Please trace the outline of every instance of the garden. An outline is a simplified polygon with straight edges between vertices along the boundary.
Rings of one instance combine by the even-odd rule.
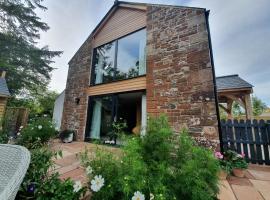
[[[10,142],[27,147],[31,153],[31,162],[26,175],[18,193],[16,199],[36,199],[40,200],[45,199],[79,199],[83,197],[87,191],[91,191],[91,199],[96,200],[105,199],[121,199],[125,200],[130,199],[134,200],[155,199],[159,200],[172,199],[192,199],[197,200],[212,199],[216,199],[219,191],[219,179],[225,178],[229,174],[234,174],[237,176],[243,176],[243,169],[247,168],[247,164],[244,159],[244,155],[240,155],[233,151],[219,152],[214,152],[204,147],[197,146],[195,142],[189,135],[187,130],[182,130],[181,134],[177,135],[173,133],[165,115],[157,118],[152,118],[148,119],[147,134],[143,137],[136,136],[120,137],[125,141],[122,146],[118,146],[121,150],[121,154],[114,154],[105,150],[97,145],[94,156],[87,150],[80,154],[80,159],[88,178],[88,183],[84,185],[80,182],[69,179],[61,180],[59,173],[54,170],[54,160],[61,155],[61,151],[54,151],[51,147],[51,141],[57,137],[64,142],[72,134],[76,135],[74,131],[66,130],[59,134],[55,129],[53,122],[47,117],[41,117],[31,120],[26,127],[22,127],[17,134],[18,138],[10,140],[2,131],[0,144]],[[117,128],[115,134],[121,134],[121,128]]]

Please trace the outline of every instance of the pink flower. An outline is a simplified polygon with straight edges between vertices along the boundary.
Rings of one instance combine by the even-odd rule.
[[[223,159],[223,154],[220,152],[215,152],[215,157],[219,159]]]

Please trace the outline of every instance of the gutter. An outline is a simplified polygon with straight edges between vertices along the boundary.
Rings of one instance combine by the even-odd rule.
[[[217,92],[217,88],[216,79],[215,70],[213,54],[212,44],[211,37],[209,22],[209,17],[210,11],[208,10],[205,11],[206,24],[208,35],[209,47],[210,51],[210,55],[212,68],[212,72],[214,88],[214,92],[216,108],[216,112],[218,123],[218,128],[220,144],[220,149],[222,153],[224,151],[223,147],[222,132],[220,121],[220,115],[218,105],[219,105]]]

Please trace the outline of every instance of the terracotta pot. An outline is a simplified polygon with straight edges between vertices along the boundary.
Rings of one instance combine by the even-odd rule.
[[[232,171],[234,176],[242,178],[245,176],[244,171],[245,173],[245,169],[234,168]]]
[[[63,142],[66,143],[71,143],[73,140],[73,133],[70,133],[68,137],[64,138],[63,137]]]
[[[226,180],[227,176],[228,176],[228,174],[225,170],[221,170],[218,175],[220,180]]]

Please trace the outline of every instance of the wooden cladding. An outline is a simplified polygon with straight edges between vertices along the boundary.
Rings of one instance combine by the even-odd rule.
[[[146,78],[145,76],[143,77],[134,78],[132,79],[119,81],[105,84],[94,86],[90,86],[87,90],[87,95],[90,96],[100,95],[116,93],[123,92],[134,91],[138,90],[142,90],[146,89]]]
[[[7,99],[5,98],[0,97],[0,119],[3,117],[5,110]]]
[[[120,7],[113,13],[111,15],[107,21],[105,21],[103,25],[99,28],[95,34],[93,42],[94,43],[94,47],[97,47],[102,45],[133,32],[142,28],[146,26],[146,11],[144,10],[138,9],[124,8]]]

